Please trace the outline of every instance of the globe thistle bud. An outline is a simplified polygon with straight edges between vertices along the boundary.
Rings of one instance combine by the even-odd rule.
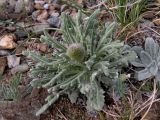
[[[79,43],[73,43],[75,44],[71,44],[68,48],[67,51],[67,55],[73,60],[80,62],[82,62],[84,60],[85,54],[85,50],[83,46]]]

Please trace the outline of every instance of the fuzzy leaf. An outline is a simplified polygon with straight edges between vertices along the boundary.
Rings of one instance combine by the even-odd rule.
[[[46,104],[41,107],[43,108],[39,108],[41,109],[37,111],[36,116],[38,116],[48,109],[50,105],[51,106],[59,97],[59,94],[57,94],[57,95],[51,98],[48,102],[47,104],[46,102]]]
[[[99,9],[95,11],[94,12],[89,18],[86,25],[85,24],[86,27],[84,32],[85,34],[85,38],[88,34],[90,29],[93,24],[93,22],[95,19],[97,15],[100,11]]]
[[[146,52],[144,51],[142,51],[140,55],[140,58],[142,62],[145,66],[149,66],[147,65],[151,64],[152,60],[151,56]]]
[[[153,38],[148,37],[145,42],[145,51],[149,53],[152,57],[154,60],[157,55],[158,51],[158,47],[159,47],[157,43],[153,40]]]
[[[148,67],[149,70],[152,75],[155,76],[156,75],[158,71],[158,67],[155,61],[153,61]]]
[[[108,26],[107,27],[105,31],[105,33],[102,37],[98,43],[97,49],[98,51],[101,46],[102,45],[106,42],[108,41],[106,41],[107,39],[106,38],[110,36],[114,29],[115,29],[116,23],[112,22],[114,23],[112,23]]]
[[[137,73],[135,76],[139,81],[144,80],[148,78],[152,77],[152,75],[149,71],[148,68],[145,68],[145,69],[138,72]]]
[[[104,105],[104,94],[103,96],[104,92],[103,89],[99,88],[101,87],[97,85],[96,81],[94,81],[91,86],[92,86],[92,89],[90,90],[90,94],[89,94],[87,102],[87,106],[88,110],[95,110],[99,111],[102,110],[102,109]]]
[[[68,96],[71,102],[72,103],[76,103],[79,93],[77,90],[75,90],[71,92],[68,92]]]
[[[160,71],[159,69],[155,77],[156,81],[159,81],[160,83]]]

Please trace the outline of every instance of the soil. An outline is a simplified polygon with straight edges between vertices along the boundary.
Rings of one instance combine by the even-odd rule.
[[[45,99],[47,94],[46,90],[40,89],[32,89],[34,90],[29,90],[29,92],[25,92],[23,96],[20,100],[16,101],[8,100],[1,100],[1,95],[0,98],[0,120],[113,120],[115,119],[109,116],[104,113],[88,113],[83,104],[73,104],[68,100],[66,96],[63,96],[43,114],[40,116],[35,116],[36,111],[45,103],[44,100]],[[126,38],[124,38],[125,42],[132,46],[137,45],[143,46],[144,45],[144,41],[146,37],[151,37],[155,39],[156,41],[160,43],[160,26],[154,25],[152,21],[155,19],[160,17],[157,13],[157,16],[154,16],[143,19],[137,26],[137,27],[131,30],[128,33]],[[11,51],[12,55],[13,53],[21,57],[23,63],[24,62],[28,62],[28,63],[33,60],[28,59],[21,55],[22,50],[30,50],[39,51],[43,53],[49,54],[53,52],[54,50],[49,47],[44,45],[40,43],[39,38],[40,35],[30,34],[30,32],[23,30],[21,34],[21,36],[23,32],[25,37],[17,36],[17,41],[16,41],[20,47],[17,47],[16,50]],[[26,21],[26,14],[23,13],[19,14],[15,14],[17,13],[12,14],[10,9],[0,11],[0,20],[4,21],[9,20],[16,20],[20,22],[24,22],[27,21],[32,22],[29,17],[28,16]],[[151,109],[145,119],[146,120],[160,120],[160,103],[156,102],[158,103],[154,103]],[[5,27],[9,25],[5,23],[1,26],[0,24],[0,35],[2,35],[10,33],[15,33],[14,29],[18,29],[16,25],[11,25],[10,28]],[[23,73],[23,82],[19,85],[23,87],[18,91],[25,91],[30,81],[31,81],[28,75],[29,73],[30,72],[27,72]],[[11,73],[9,68],[5,66],[4,74],[4,79],[5,79],[4,83],[9,84],[11,79],[13,75]],[[103,17],[104,12],[101,17],[104,19],[107,17],[110,21],[110,15],[104,15]],[[96,3],[93,3],[88,5],[89,6],[93,6],[91,5]],[[52,33],[53,35],[58,34],[56,33]],[[5,56],[0,56],[0,58],[3,57],[7,57]],[[114,104],[109,105],[114,107]],[[17,54],[13,52],[18,51]],[[159,9],[155,11],[160,11],[160,9]],[[28,35],[31,38],[27,38]],[[140,118],[137,118],[137,120],[140,120]],[[104,107],[107,108],[108,106]],[[34,20],[33,23],[35,22]]]

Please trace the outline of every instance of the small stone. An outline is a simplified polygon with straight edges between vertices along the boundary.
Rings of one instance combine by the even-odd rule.
[[[154,23],[148,20],[143,21],[145,22],[139,24],[138,26],[139,26],[144,29],[147,27],[145,26],[150,27],[156,26],[154,24]]]
[[[58,17],[60,14],[56,11],[50,11],[49,14],[52,18],[52,16]]]
[[[55,16],[52,16],[52,17],[47,20],[47,21],[50,25],[52,27],[58,27],[56,28],[60,27],[60,21],[59,17]]]
[[[32,19],[36,21],[38,16],[41,14],[41,11],[39,10],[35,11],[32,13]]]
[[[46,52],[47,50],[47,45],[42,43],[40,43],[36,46],[38,47],[36,48],[43,52]]]
[[[13,34],[8,34],[10,35],[5,35],[0,37],[0,49],[14,49],[16,47],[16,43],[14,41],[16,40],[16,36]]]
[[[24,31],[16,31],[15,34],[18,38],[22,38],[27,37],[28,33]]]
[[[154,19],[153,22],[155,25],[160,26],[160,18],[156,19]]]
[[[47,9],[45,10],[49,9],[49,4],[44,4],[43,8],[44,6],[44,9]]]
[[[7,61],[5,57],[0,57],[0,74],[3,74],[4,71],[7,63]]]
[[[11,54],[8,50],[0,50],[0,56],[7,56]]]
[[[11,69],[11,73],[13,74],[20,73],[18,72],[22,73],[25,72],[29,70],[29,66],[26,64],[23,64],[19,65]]]
[[[34,33],[39,34],[43,32],[44,29],[45,31],[45,29],[50,27],[48,23],[44,23],[46,24],[38,24],[32,27],[29,28],[34,32]]]
[[[37,21],[42,22],[46,20],[47,20],[48,16],[49,16],[47,11],[45,10],[43,10],[41,14],[37,17]]]
[[[12,68],[18,66],[20,63],[20,57],[18,57],[14,55],[9,55],[11,56],[7,56],[8,66],[10,68]]]
[[[22,52],[26,50],[26,48],[22,46],[16,48],[16,53],[17,55],[22,54]]]
[[[50,5],[49,8],[51,10],[60,10],[61,6],[60,8],[60,5],[56,4],[52,4],[54,5]]]
[[[19,13],[23,10],[24,6],[24,1],[22,0],[18,0],[16,3],[15,9],[15,13]]]
[[[35,9],[39,10],[43,10],[44,8],[42,7],[44,6],[39,3],[36,3],[34,6]]]

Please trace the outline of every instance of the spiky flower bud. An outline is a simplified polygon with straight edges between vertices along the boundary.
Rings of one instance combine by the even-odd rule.
[[[85,50],[83,46],[79,43],[74,43],[70,45],[67,50],[67,54],[71,59],[76,61],[81,62],[84,60],[85,54]]]

